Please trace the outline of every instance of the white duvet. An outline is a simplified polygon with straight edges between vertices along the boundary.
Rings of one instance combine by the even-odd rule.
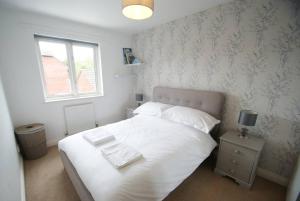
[[[130,119],[101,127],[114,135],[118,141],[131,146],[143,154],[143,159],[120,169],[115,168],[101,155],[101,147],[106,145],[93,146],[81,137],[84,132],[73,135],[64,139],[59,142],[59,148],[65,152],[77,171],[81,179],[91,194],[95,201],[155,201],[162,200],[195,170],[210,154],[216,145],[216,142],[210,136],[195,129],[181,124],[175,123],[155,117],[138,115]],[[96,127],[94,130],[100,129]]]

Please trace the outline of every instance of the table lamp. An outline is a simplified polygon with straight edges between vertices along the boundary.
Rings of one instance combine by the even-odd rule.
[[[239,117],[238,124],[244,126],[255,126],[256,121],[258,114],[255,112],[251,110],[241,110],[240,113]],[[248,134],[248,129],[246,127],[242,127],[241,130],[241,135],[239,136],[244,137]]]
[[[138,106],[140,106],[143,100],[143,94],[136,94],[136,100],[138,104]]]

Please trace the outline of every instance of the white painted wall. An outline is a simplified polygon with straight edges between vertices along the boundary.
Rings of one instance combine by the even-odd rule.
[[[130,36],[86,25],[47,16],[8,9],[0,8],[0,57],[2,64],[0,67],[0,72],[3,78],[3,83],[7,98],[14,126],[36,122],[40,122],[45,124],[48,144],[52,145],[60,139],[64,137],[65,127],[63,108],[66,105],[90,102],[94,102],[96,113],[96,118],[100,125],[120,120],[125,117],[126,108],[130,103],[132,98],[133,77],[130,75],[131,69],[124,67],[122,57],[122,47],[130,47]],[[104,93],[103,97],[66,101],[47,103],[44,102],[41,79],[40,79],[38,63],[33,38],[34,33],[75,39],[83,41],[96,42],[100,44],[103,75]],[[127,75],[115,79],[114,74],[120,72]]]
[[[22,181],[20,173],[22,168],[18,152],[17,151],[13,128],[7,104],[2,85],[1,78],[0,79],[0,159],[1,163],[0,168],[0,200],[7,201],[22,201],[21,190],[21,181]]]

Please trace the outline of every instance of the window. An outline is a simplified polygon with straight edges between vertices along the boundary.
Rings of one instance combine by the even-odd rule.
[[[99,52],[97,44],[83,42],[66,39],[62,39],[40,36],[35,35],[35,38],[39,56],[40,64],[40,69],[44,92],[45,100],[48,101],[71,99],[86,97],[100,96],[103,95],[102,84],[102,79],[99,64]]]

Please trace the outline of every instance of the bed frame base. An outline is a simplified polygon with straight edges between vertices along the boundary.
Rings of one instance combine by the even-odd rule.
[[[65,170],[67,173],[77,193],[80,198],[81,201],[94,201],[94,200],[91,194],[87,189],[84,184],[81,180],[76,170],[73,165],[72,165],[65,152],[61,150],[59,151],[60,153],[61,159],[63,163]]]

